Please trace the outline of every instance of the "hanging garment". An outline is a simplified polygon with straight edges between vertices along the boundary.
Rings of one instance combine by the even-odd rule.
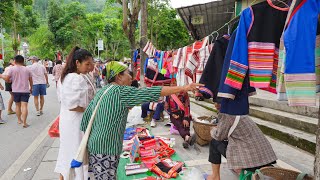
[[[258,88],[265,88],[270,91],[275,93],[276,81],[276,76],[278,60],[278,52],[280,40],[287,14],[289,8],[280,8],[273,5],[271,0],[267,0],[267,1],[254,5],[244,10],[241,15],[233,52],[225,84],[240,90],[248,71],[249,73],[250,86]]]
[[[209,58],[202,75],[199,82],[203,84],[205,84],[205,86],[199,88],[199,91],[203,96],[205,99],[214,98],[214,101],[216,101],[216,96],[218,92],[219,84],[221,76],[222,66],[223,68],[223,63],[228,44],[228,40],[226,37],[222,37],[216,41],[212,51],[210,54]]]
[[[159,72],[158,67],[158,63],[156,58],[150,58],[146,60],[145,73],[145,78],[144,80],[146,84],[148,87],[153,86],[165,85],[165,84],[169,85],[171,83],[171,79],[169,78],[164,77],[164,75],[160,73]]]
[[[249,105],[248,96],[250,95],[254,95],[255,93],[255,88],[250,87],[249,84],[249,79],[247,75],[245,78],[241,90],[238,90],[231,87],[225,84],[224,83],[229,68],[232,52],[234,45],[236,35],[236,31],[235,31],[230,38],[224,61],[219,87],[218,97],[218,101],[221,103],[220,113],[223,113],[231,115],[245,115],[249,114]]]
[[[290,16],[284,32],[284,44],[286,52],[286,55],[284,71],[284,78],[289,106],[316,106],[316,67],[315,58],[316,36],[318,17],[319,12],[320,13],[320,0],[298,0],[293,6],[293,10]]]

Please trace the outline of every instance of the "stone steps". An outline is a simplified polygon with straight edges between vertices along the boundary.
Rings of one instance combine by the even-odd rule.
[[[317,129],[317,125],[318,119],[316,118],[286,112],[268,108],[266,107],[261,107],[253,105],[251,105],[250,108],[250,115],[258,118],[279,124],[285,126],[300,130],[308,133],[315,134]]]

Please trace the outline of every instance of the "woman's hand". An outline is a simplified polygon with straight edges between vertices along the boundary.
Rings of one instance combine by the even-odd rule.
[[[182,122],[185,128],[188,127],[189,127],[190,124],[189,123],[187,120],[183,120],[183,122]]]
[[[186,92],[191,91],[196,92],[194,91],[198,90],[199,87],[201,86],[201,87],[205,85],[203,84],[196,83],[192,83],[188,85],[185,85],[184,88],[185,93]]]

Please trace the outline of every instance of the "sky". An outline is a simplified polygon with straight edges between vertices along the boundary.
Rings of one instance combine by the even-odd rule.
[[[218,1],[216,0],[171,0],[171,3],[170,3],[173,8],[176,8],[188,6],[196,4],[202,4],[213,1]]]

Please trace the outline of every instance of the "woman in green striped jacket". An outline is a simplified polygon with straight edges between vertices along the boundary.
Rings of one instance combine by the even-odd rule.
[[[93,173],[96,180],[111,179],[117,179],[117,169],[119,161],[119,157],[122,151],[123,138],[129,109],[144,102],[148,102],[157,101],[160,96],[166,96],[177,93],[197,90],[197,86],[203,86],[200,84],[194,84],[196,83],[181,87],[164,87],[156,86],[149,88],[139,88],[131,87],[132,78],[128,71],[128,67],[122,63],[114,61],[107,63],[107,79],[109,84],[98,92],[85,111],[81,124],[81,130],[85,131],[87,127],[93,111],[98,101],[101,99],[100,106],[97,111],[93,124],[88,142],[89,160],[89,168]],[[102,93],[111,86],[107,93],[102,97]]]

